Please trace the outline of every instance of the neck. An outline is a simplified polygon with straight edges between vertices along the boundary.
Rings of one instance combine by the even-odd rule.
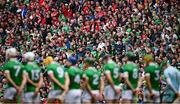
[[[33,64],[33,61],[29,61],[28,64]]]
[[[11,61],[18,60],[15,58],[10,58]]]

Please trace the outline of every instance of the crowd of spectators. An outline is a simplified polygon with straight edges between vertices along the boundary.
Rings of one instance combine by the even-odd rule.
[[[41,63],[46,56],[53,56],[55,60],[63,64],[64,64],[69,56],[74,55],[79,59],[78,64],[81,69],[85,57],[92,57],[96,59],[95,65],[98,69],[102,69],[101,58],[106,54],[110,54],[113,59],[120,65],[125,64],[125,57],[126,52],[131,51],[137,55],[137,63],[143,71],[143,65],[142,56],[148,53],[153,54],[156,62],[160,65],[163,60],[167,60],[171,65],[179,69],[180,67],[180,42],[179,38],[180,34],[180,18],[177,12],[179,3],[178,0],[1,0],[0,5],[0,66],[6,61],[5,56],[5,49],[12,46],[17,48],[19,52],[19,60],[22,54],[28,51],[33,51],[36,55],[36,60],[41,66]],[[48,91],[47,86],[46,88],[42,88],[43,97]],[[48,79],[45,78],[45,84],[49,86]]]

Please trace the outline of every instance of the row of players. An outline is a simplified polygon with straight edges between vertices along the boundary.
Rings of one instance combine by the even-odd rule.
[[[52,57],[47,57],[43,62],[46,68],[48,75],[51,80],[52,86],[48,95],[48,102],[51,103],[63,102],[68,103],[91,103],[99,101],[105,101],[108,103],[116,103],[120,102],[125,103],[132,103],[136,102],[140,95],[144,102],[151,102],[160,103],[161,83],[160,76],[164,76],[163,78],[167,83],[168,89],[166,89],[166,95],[163,96],[163,102],[177,102],[180,96],[180,72],[175,68],[166,63],[166,62],[162,64],[163,73],[160,73],[161,71],[160,67],[154,62],[152,55],[145,55],[144,59],[146,66],[143,73],[140,74],[138,65],[133,62],[134,58],[134,54],[130,52],[126,55],[128,60],[126,64],[121,67],[117,64],[107,55],[102,59],[104,66],[102,71],[97,69],[93,66],[94,60],[90,58],[86,58],[85,63],[84,61],[83,69],[79,69],[76,65],[77,61],[76,57],[71,56],[66,63],[65,67],[54,61]],[[35,56],[33,52],[28,52],[23,55],[24,60],[28,63],[24,65],[16,59],[17,51],[14,47],[6,50],[6,56],[8,60],[3,67],[4,72],[6,77],[8,81],[8,86],[4,93],[4,102],[14,102],[20,98],[22,102],[32,102],[36,103],[40,102],[40,97],[39,90],[43,83],[43,76],[40,67],[36,64],[34,60]],[[167,97],[167,93],[170,93]]]

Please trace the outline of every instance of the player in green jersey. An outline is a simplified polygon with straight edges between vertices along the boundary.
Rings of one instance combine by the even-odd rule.
[[[145,91],[145,97],[147,101],[148,102],[152,102],[159,103],[160,101],[160,69],[157,63],[154,62],[154,59],[152,55],[150,54],[148,54],[144,56],[144,61],[146,62],[145,73],[145,80],[147,84],[147,87],[148,91]]]
[[[98,101],[101,101],[102,99],[103,94],[104,82],[101,72],[94,67],[93,68],[94,60],[90,58],[86,58],[84,65],[84,70],[82,84],[84,85],[82,96],[82,102],[88,104],[88,103],[92,103],[92,102],[94,103]]]
[[[68,91],[66,96],[65,97],[65,102],[66,104],[70,104],[74,103],[72,104],[77,104],[81,103],[81,96],[82,92],[80,84],[80,82],[82,78],[83,71],[76,66],[77,60],[77,58],[73,56],[70,56],[68,59],[67,63],[66,61],[66,67],[67,65],[68,69],[67,71],[70,79],[69,91]]]
[[[113,61],[110,57],[111,56],[107,55],[103,58],[104,67],[105,79],[107,83],[105,83],[105,91],[104,89],[105,98],[106,102],[111,103],[118,103],[120,99],[122,87],[121,86],[121,80],[122,76],[120,66]]]
[[[26,83],[26,78],[25,74],[22,73],[24,73],[23,66],[16,58],[17,54],[17,50],[14,48],[10,48],[6,50],[6,58],[10,60],[5,64],[3,68],[5,73],[5,77],[7,78],[8,82],[8,86],[6,90],[5,89],[4,97],[5,103],[10,103],[14,102],[14,103],[18,101],[18,98],[23,96],[23,89]],[[22,102],[22,99],[21,100]]]
[[[26,73],[27,83],[25,92],[24,97],[24,102],[27,103],[39,103],[40,101],[40,97],[39,90],[43,83],[43,75],[42,75],[40,67],[34,62],[34,60],[35,56],[33,52],[28,52],[24,54],[24,59],[25,59],[27,63],[25,67],[24,68]]]
[[[137,64],[134,63],[135,59],[136,59],[134,54],[132,52],[128,52],[127,55],[127,63],[123,65],[122,70],[123,68],[124,74],[123,72],[124,82],[125,82],[124,85],[124,89],[122,93],[122,97],[123,103],[130,103],[134,102],[133,99],[134,98],[136,98],[137,94],[135,93],[139,91],[139,87],[140,85],[138,84],[140,80],[139,72],[139,68],[138,68]]]
[[[47,67],[46,68],[49,76],[53,84],[53,87],[51,91],[49,92],[48,97],[48,102],[51,103],[55,103],[57,102],[62,103],[64,99],[64,97],[67,92],[69,88],[69,77],[67,72],[65,71],[63,66],[58,63],[52,60],[54,59],[51,57],[47,57],[44,61],[44,63]]]

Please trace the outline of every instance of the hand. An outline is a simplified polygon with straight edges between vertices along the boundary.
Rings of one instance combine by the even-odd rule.
[[[103,101],[103,94],[100,94],[99,97],[99,101]]]
[[[18,93],[18,90],[19,92],[20,87],[16,86],[14,87]]]
[[[60,98],[59,98],[62,103],[64,101],[65,93],[65,92],[61,94]]]
[[[23,89],[24,88],[19,88],[18,93],[19,96],[21,96]]]
[[[34,93],[34,97],[36,97],[38,95],[39,91],[39,89],[37,87]]]
[[[116,89],[115,93],[116,91],[116,94],[121,94],[122,90],[120,89]]]
[[[135,88],[137,89],[133,90],[133,94],[139,94],[140,93],[140,89],[139,88]]]
[[[96,95],[94,94],[92,94],[92,98],[95,102],[96,101],[98,100]]]
[[[155,96],[155,94],[154,93],[150,93],[150,97],[152,100]]]

